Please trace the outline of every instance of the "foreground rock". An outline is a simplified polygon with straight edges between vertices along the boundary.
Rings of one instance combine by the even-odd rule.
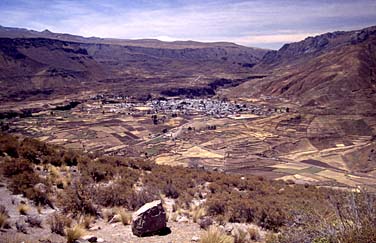
[[[156,234],[162,231],[166,228],[166,214],[162,205],[161,199],[151,202],[144,205],[137,211],[133,214],[132,219],[132,230],[133,234],[140,237],[143,236],[147,236],[151,235]]]

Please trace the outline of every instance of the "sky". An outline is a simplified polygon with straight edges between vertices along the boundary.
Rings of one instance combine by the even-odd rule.
[[[295,42],[314,35],[339,30],[353,30],[376,25],[376,0],[260,0],[160,0],[60,0],[0,0],[0,25],[8,27],[19,27],[41,31],[47,29],[53,32],[67,33],[89,37],[93,36],[107,38],[137,39],[146,38],[155,38],[166,41],[183,40],[192,40],[209,42],[222,41],[234,42],[243,45],[263,48],[278,49],[285,43]]]

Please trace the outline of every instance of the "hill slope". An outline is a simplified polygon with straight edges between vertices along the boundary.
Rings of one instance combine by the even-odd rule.
[[[376,27],[371,27],[360,31],[340,32],[329,33],[314,37],[310,37],[300,42],[284,45],[280,50],[267,53],[259,65],[254,68],[263,71],[272,70],[271,75],[261,80],[251,80],[231,90],[229,96],[268,96],[288,99],[304,106],[325,108],[326,112],[331,108],[338,112],[374,113],[373,109],[376,105]]]
[[[190,41],[184,42],[163,42],[156,40],[126,40],[91,38],[87,38],[65,34],[56,34],[49,31],[38,32],[24,29],[0,27],[0,66],[2,101],[26,99],[32,98],[37,99],[54,95],[68,95],[74,91],[88,91],[109,90],[127,94],[135,94],[144,95],[153,92],[157,93],[172,88],[199,87],[205,87],[216,78],[241,77],[248,75],[249,69],[260,61],[266,50],[245,47],[230,43],[202,43]]]

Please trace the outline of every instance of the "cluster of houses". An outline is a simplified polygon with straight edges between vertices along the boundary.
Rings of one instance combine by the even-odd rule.
[[[210,98],[177,98],[175,99],[158,99],[142,102],[128,101],[124,99],[121,99],[116,102],[107,102],[100,104],[100,108],[106,112],[117,113],[122,113],[130,115],[142,115],[165,114],[170,114],[171,116],[184,115],[205,115],[220,118],[240,114],[269,115],[276,111],[265,106],[261,106],[248,103],[240,103]]]

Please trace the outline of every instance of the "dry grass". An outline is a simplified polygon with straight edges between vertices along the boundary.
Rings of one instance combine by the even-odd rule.
[[[265,243],[278,243],[279,241],[278,242],[278,237],[275,233],[269,232],[265,235]]]
[[[131,223],[132,217],[131,213],[126,211],[123,209],[119,209],[117,214],[119,218],[123,225],[129,225]]]
[[[43,207],[39,205],[36,207],[38,214],[41,214],[43,209]]]
[[[112,208],[104,208],[102,211],[102,216],[105,221],[109,222],[116,214],[116,210]]]
[[[70,227],[72,222],[72,220],[63,215],[56,213],[55,213],[50,217],[49,221],[51,232],[54,233],[64,236],[65,234],[65,230],[64,232],[65,227]]]
[[[71,228],[68,228],[66,229],[66,233],[67,243],[72,243],[79,239],[86,234],[86,232],[84,228],[80,225],[77,225]]]
[[[9,218],[6,212],[0,212],[0,228],[1,228],[5,227],[8,223],[8,218]]]
[[[82,225],[85,229],[89,229],[91,224],[95,221],[95,218],[93,216],[89,215],[84,215],[80,217],[79,221],[80,225]]]
[[[215,226],[211,226],[201,237],[200,243],[234,243],[234,239],[230,236],[227,235]]]
[[[52,178],[59,178],[60,176],[60,174],[59,170],[56,166],[50,165],[48,168],[49,171]]]
[[[27,215],[27,214],[30,209],[30,208],[27,204],[21,203],[17,208],[18,212],[22,215]]]
[[[6,225],[7,221],[7,220],[9,217],[8,213],[5,206],[4,205],[0,205],[0,228],[4,227]]]
[[[240,229],[238,229],[235,234],[234,237],[234,243],[248,243],[249,241],[247,235],[248,237],[248,232],[244,230]]]
[[[177,222],[178,214],[176,213],[171,213],[169,216],[169,220],[174,221],[172,222]]]
[[[206,215],[206,209],[203,207],[197,206],[192,208],[190,214],[194,223],[197,223],[199,219],[200,219]]]
[[[259,241],[260,239],[260,235],[259,230],[255,227],[251,227],[248,229],[248,233],[249,235],[251,240],[255,241]]]

